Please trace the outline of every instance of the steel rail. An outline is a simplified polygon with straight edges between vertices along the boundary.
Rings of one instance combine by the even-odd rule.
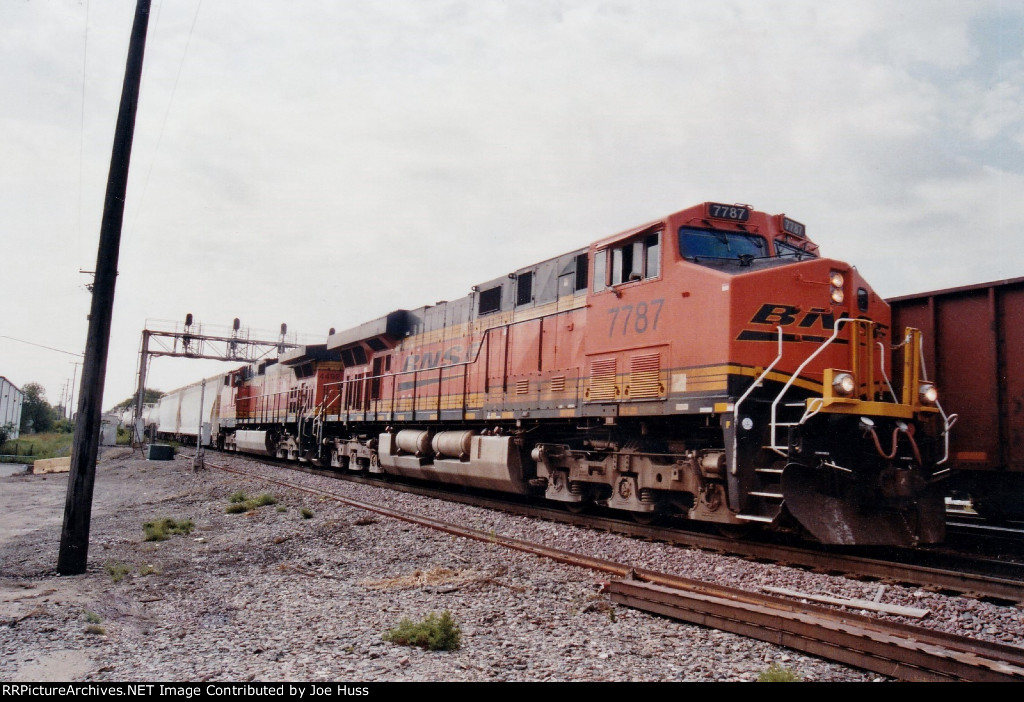
[[[613,580],[607,588],[614,602],[649,612],[746,636],[907,681],[971,681],[994,682],[1024,681],[1024,649],[989,643],[921,628],[884,622],[861,615],[703,583],[667,586],[656,582],[644,582],[640,579]]]
[[[210,467],[323,497],[354,507],[463,538],[491,543],[563,563],[620,577],[607,586],[615,601],[665,615],[770,642],[807,653],[906,680],[1024,681],[1024,649],[981,641],[767,595],[762,595],[615,562],[406,512],[343,496],[337,493],[210,462]]]
[[[739,557],[826,572],[844,573],[889,583],[907,583],[927,588],[960,593],[969,597],[984,598],[1011,603],[1024,603],[1024,567],[1003,561],[984,561],[988,566],[1020,577],[1006,577],[896,561],[860,555],[819,551],[809,548],[735,539],[719,535],[635,523],[605,516],[572,514],[553,507],[533,505],[496,498],[451,493],[429,487],[381,482],[361,476],[343,476],[344,480],[487,508],[500,509],[506,512],[682,546],[718,552]],[[318,474],[320,469],[303,467],[299,469]],[[932,553],[910,552],[920,559]],[[952,558],[947,554],[934,554],[936,558]],[[979,559],[970,559],[970,563],[978,563]],[[961,567],[968,567],[969,563],[961,562]]]
[[[882,582],[911,584],[930,589],[960,593],[966,596],[1020,604],[1024,603],[1024,566],[997,560],[982,561],[988,566],[999,570],[1003,575],[985,574],[846,553],[823,552],[809,548],[735,539],[724,536],[643,524],[593,514],[572,514],[555,507],[536,505],[489,496],[452,493],[432,486],[387,482],[357,474],[345,474],[317,467],[290,462],[278,463],[266,457],[246,457],[278,466],[322,476],[490,509],[497,509],[518,515],[570,524],[628,536],[717,552],[734,556],[823,572],[842,573],[856,577],[876,579]],[[911,557],[923,558],[931,553],[912,551],[894,555],[904,559]],[[970,567],[970,563],[983,562],[976,558],[957,565],[962,568]],[[937,558],[951,559],[948,554],[936,554]]]

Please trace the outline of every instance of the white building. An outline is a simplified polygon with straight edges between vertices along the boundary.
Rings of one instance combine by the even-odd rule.
[[[19,438],[19,431],[22,413],[22,407],[24,399],[24,394],[4,377],[0,375],[0,427],[10,424],[13,428],[8,438],[13,439]]]

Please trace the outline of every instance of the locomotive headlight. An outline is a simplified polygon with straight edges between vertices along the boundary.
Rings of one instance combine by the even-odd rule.
[[[845,281],[845,277],[841,272],[832,270],[830,273],[829,280],[831,287],[831,300],[837,304],[841,304],[845,298],[843,287]]]
[[[856,384],[852,375],[848,373],[838,373],[833,377],[832,384],[832,388],[834,393],[839,396],[848,397],[852,395],[855,389]]]
[[[919,398],[922,404],[932,405],[936,404],[938,397],[938,392],[936,387],[929,383],[923,383],[919,389]]]

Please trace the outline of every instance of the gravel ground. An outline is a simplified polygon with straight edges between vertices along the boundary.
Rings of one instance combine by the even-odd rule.
[[[487,544],[465,540],[213,469],[192,474],[187,460],[154,463],[114,449],[99,464],[94,502],[89,569],[84,576],[62,577],[55,574],[67,475],[0,477],[0,680],[7,681],[478,681],[750,681],[775,662],[810,681],[870,681],[879,677],[754,640],[652,616],[615,605],[598,591],[602,575]],[[746,586],[772,585],[853,598],[874,599],[880,586],[606,534],[262,466],[259,470],[275,472],[360,499],[413,508],[420,513],[687,576]],[[931,609],[926,625],[1024,645],[1022,611],[892,586],[886,588],[880,601]],[[382,635],[404,618],[415,619],[448,610],[462,629],[462,648],[453,652],[429,652],[384,641]],[[142,523],[164,517],[193,520],[195,531],[159,542],[144,542]],[[241,489],[252,496],[270,491],[279,502],[242,514],[226,514],[230,495]],[[248,460],[213,458],[244,467]]]

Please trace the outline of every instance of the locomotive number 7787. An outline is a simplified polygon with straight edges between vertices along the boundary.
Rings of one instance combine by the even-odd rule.
[[[620,330],[621,335],[625,335],[631,330],[641,334],[651,330],[657,329],[658,322],[664,299],[660,298],[648,302],[642,301],[635,304],[627,304],[619,307],[609,308],[608,313],[612,316],[608,336],[613,337],[616,333],[620,315],[622,318]]]

